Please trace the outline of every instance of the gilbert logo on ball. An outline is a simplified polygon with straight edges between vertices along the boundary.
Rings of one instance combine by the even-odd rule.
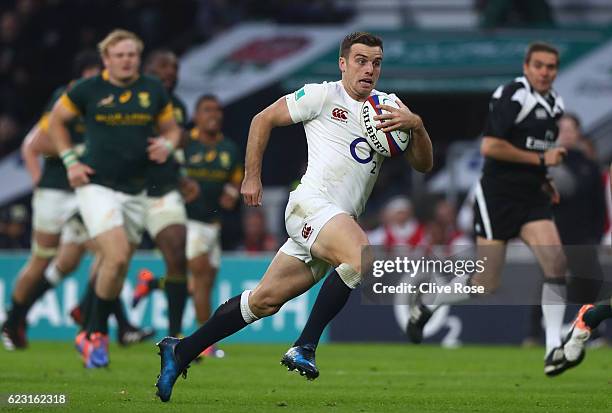
[[[408,146],[411,138],[411,133],[409,134],[402,131],[383,132],[382,130],[376,129],[375,125],[381,122],[374,120],[374,116],[389,112],[377,108],[378,105],[386,105],[399,108],[399,105],[390,97],[386,95],[371,95],[362,105],[360,118],[362,130],[369,145],[378,153],[386,157],[392,157],[404,152]]]

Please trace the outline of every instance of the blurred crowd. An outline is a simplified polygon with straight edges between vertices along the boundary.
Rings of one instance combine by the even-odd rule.
[[[38,118],[45,103],[54,88],[74,77],[71,65],[72,57],[80,50],[93,49],[100,38],[111,29],[120,27],[140,33],[148,49],[166,47],[181,53],[193,44],[203,42],[244,19],[262,19],[288,23],[337,23],[352,18],[351,2],[333,2],[322,0],[300,0],[289,2],[278,0],[132,0],[114,1],[92,0],[3,0],[0,4],[0,158],[18,148],[26,132]],[[372,244],[447,245],[450,251],[457,245],[471,242],[471,206],[469,196],[460,213],[462,225],[457,224],[457,210],[462,206],[449,203],[443,195],[409,194],[413,179],[405,159],[392,159],[385,163],[362,223],[369,230]],[[610,222],[604,203],[602,178],[597,167],[593,144],[580,133],[580,120],[572,116],[562,119],[559,143],[573,150],[567,163],[551,171],[564,201],[557,209],[561,220],[571,222],[570,217],[579,214],[592,217],[590,224],[579,227],[594,240],[601,237]],[[242,220],[230,217],[223,248],[252,252],[276,250],[283,241],[283,229],[270,228],[262,211],[242,209]],[[526,1],[482,0],[474,3],[481,12],[483,26],[515,25],[519,22],[538,22],[545,25],[551,22],[550,11],[546,1]],[[0,248],[29,248],[29,199],[22,199],[17,203],[0,208]],[[584,168],[590,169],[590,176],[580,173]]]
[[[330,2],[321,0],[309,1],[302,0],[287,2],[276,0],[175,0],[171,1],[155,0],[3,0],[0,4],[0,158],[19,146],[24,133],[37,119],[46,101],[57,86],[65,83],[74,76],[71,66],[72,58],[81,50],[94,49],[98,41],[112,29],[119,27],[138,33],[149,50],[161,47],[169,48],[180,54],[193,44],[200,43],[245,18],[297,23],[317,22],[321,23],[342,21],[351,17],[346,9],[339,9]]]

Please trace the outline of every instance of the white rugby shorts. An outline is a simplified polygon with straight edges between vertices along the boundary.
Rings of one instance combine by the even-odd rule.
[[[170,225],[186,225],[187,221],[187,216],[183,198],[177,190],[173,190],[160,197],[147,197],[147,204],[145,220],[145,228],[154,240],[158,233]]]
[[[32,201],[33,216],[32,221],[33,230],[51,234],[60,234],[65,223],[78,212],[77,200],[74,192],[56,189],[46,188],[38,188],[34,190]]]
[[[97,236],[116,227],[123,227],[131,244],[140,244],[144,225],[146,202],[145,192],[134,195],[125,193],[103,186],[95,184],[87,184],[75,190],[80,212],[88,232],[93,239]]]
[[[220,225],[216,224],[206,223],[194,220],[187,220],[187,235],[186,254],[188,261],[204,254],[208,254],[209,260],[212,267],[216,268],[220,267],[221,260]]]
[[[285,224],[289,238],[279,250],[286,254],[298,258],[310,267],[313,276],[316,282],[324,277],[331,267],[328,263],[311,255],[311,248],[324,225],[335,216],[346,212],[316,192],[298,189],[290,194],[289,200],[285,212]]]

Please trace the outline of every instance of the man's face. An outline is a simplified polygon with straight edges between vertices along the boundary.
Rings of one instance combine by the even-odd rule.
[[[559,131],[557,142],[560,146],[570,149],[575,147],[578,145],[580,138],[580,132],[574,120],[568,117],[563,117],[558,121]]]
[[[165,88],[169,91],[173,91],[177,83],[178,63],[176,56],[171,53],[159,55],[148,68],[150,73],[158,77],[162,82]]]
[[[532,53],[528,62],[524,63],[523,70],[526,77],[533,88],[541,94],[546,93],[552,88],[552,85],[556,77],[558,68],[558,60],[556,55],[553,53],[542,51]]]
[[[212,99],[206,99],[199,104],[195,114],[194,121],[198,129],[210,134],[215,134],[220,132],[221,130],[223,119],[223,111],[219,102]]]
[[[103,60],[105,67],[109,72],[111,78],[124,82],[134,78],[137,76],[140,64],[140,52],[136,43],[136,42],[130,39],[125,39],[111,46],[107,49],[107,53],[103,56]]]
[[[339,64],[345,86],[356,95],[361,98],[368,97],[375,86],[380,75],[383,54],[381,48],[377,46],[367,46],[363,44],[353,44],[350,50],[347,58],[340,57]]]

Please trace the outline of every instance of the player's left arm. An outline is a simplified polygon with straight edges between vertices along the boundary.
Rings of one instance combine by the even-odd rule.
[[[172,104],[168,103],[157,116],[157,129],[159,132],[159,136],[151,138],[149,138],[148,155],[150,160],[159,163],[164,163],[168,157],[176,148],[180,146],[181,140],[181,129],[178,125],[174,117]]]
[[[399,130],[409,133],[412,131],[412,137],[406,155],[411,166],[418,171],[424,173],[429,172],[433,166],[433,152],[431,140],[420,116],[414,113],[398,98],[397,101],[399,108],[395,108],[387,105],[379,105],[379,108],[388,112],[374,117],[374,120],[378,120],[383,121],[375,126],[385,132],[389,132]]]

